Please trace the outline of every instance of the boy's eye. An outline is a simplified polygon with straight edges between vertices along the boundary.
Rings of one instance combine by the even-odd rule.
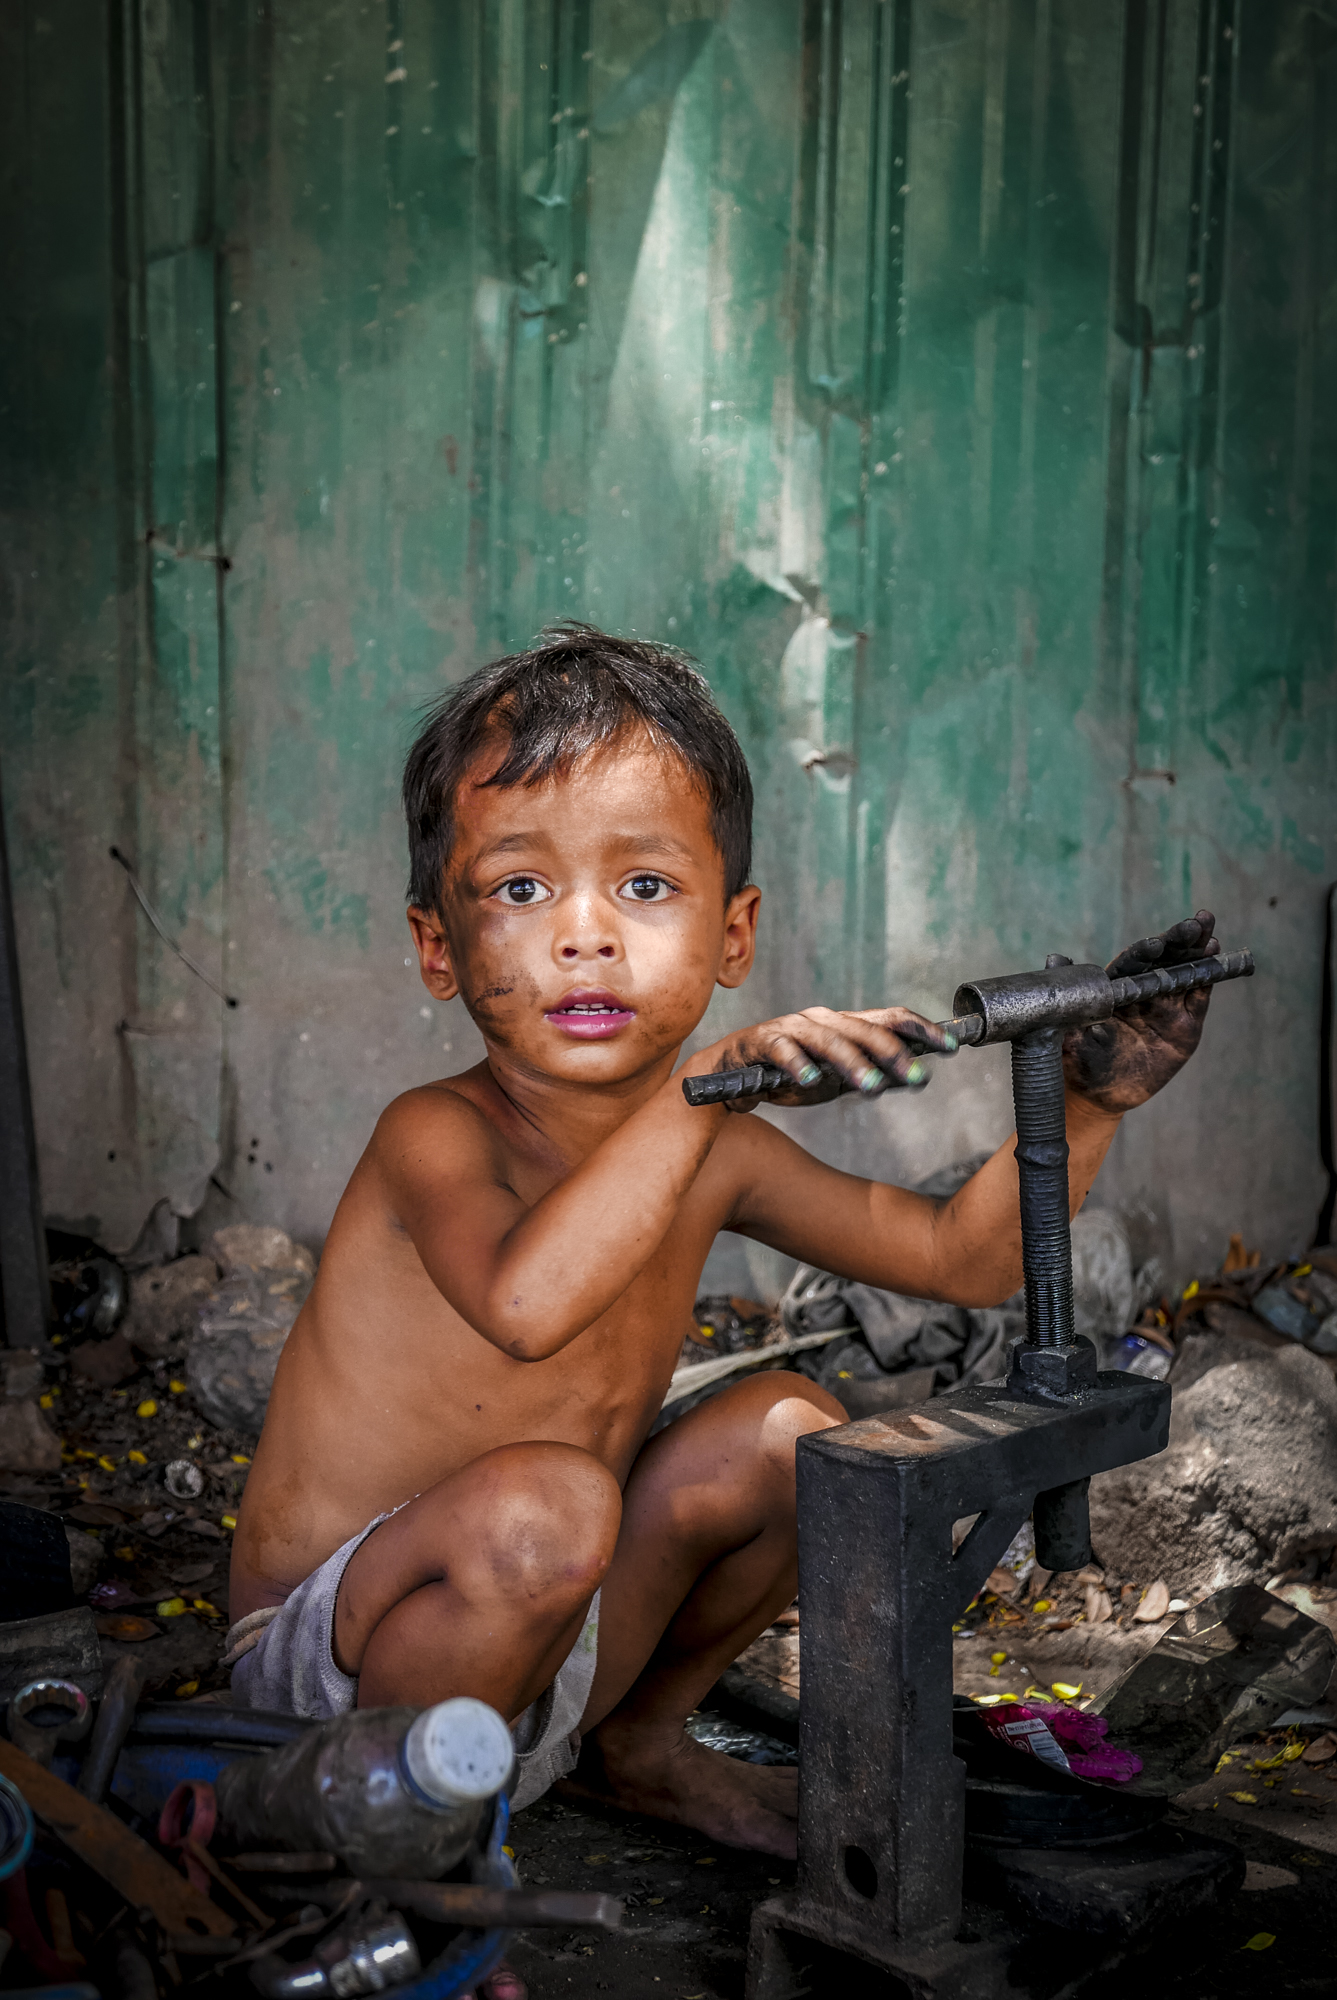
[[[663,901],[671,892],[671,887],[664,879],[656,875],[639,875],[630,880],[623,893],[629,893],[632,898],[644,902]]]
[[[507,882],[496,892],[499,900],[510,906],[529,906],[546,899],[550,892],[534,878],[518,877]]]

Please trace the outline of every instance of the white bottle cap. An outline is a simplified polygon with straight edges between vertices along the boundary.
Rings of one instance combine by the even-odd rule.
[[[411,1725],[403,1744],[404,1765],[415,1786],[430,1800],[445,1809],[485,1800],[500,1792],[510,1779],[514,1761],[514,1748],[510,1732],[503,1718],[488,1704],[472,1697],[457,1697],[438,1704],[422,1712]]]

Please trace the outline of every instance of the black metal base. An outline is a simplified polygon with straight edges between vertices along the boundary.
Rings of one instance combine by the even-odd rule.
[[[887,1943],[874,1946],[863,1933],[835,1937],[827,1912],[805,1913],[800,1893],[767,1901],[752,1915],[746,2000],[792,2000],[796,1994],[840,1994],[843,2000],[1064,2000],[1079,1993],[1089,1979],[1151,1943],[1162,1924],[1190,1919],[1236,1889],[1244,1879],[1244,1855],[1226,1842],[1160,1825],[1135,1841],[1087,1849],[967,1849],[964,1920],[958,1935],[937,1945]]]

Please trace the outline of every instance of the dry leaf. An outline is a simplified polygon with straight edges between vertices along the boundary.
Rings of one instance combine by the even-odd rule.
[[[98,1635],[118,1642],[136,1642],[154,1638],[158,1635],[160,1628],[150,1620],[130,1614],[105,1614],[97,1617],[95,1621]]]
[[[1132,1614],[1134,1621],[1148,1623],[1157,1622],[1167,1615],[1170,1601],[1169,1588],[1162,1579],[1158,1579],[1149,1586],[1141,1602]]]
[[[1089,1625],[1096,1625],[1111,1620],[1113,1613],[1112,1603],[1108,1592],[1089,1584],[1085,1593],[1085,1617]]]
[[[1103,1586],[1104,1571],[1093,1566],[1088,1566],[1079,1571],[1075,1580],[1079,1585],[1090,1586]]]
[[[991,1571],[986,1581],[985,1589],[998,1595],[1011,1595],[1018,1587],[1018,1579],[1014,1571],[1000,1567]]]
[[[1303,1761],[1314,1765],[1328,1763],[1337,1753],[1337,1739],[1330,1733],[1326,1733],[1310,1741],[1302,1753]]]

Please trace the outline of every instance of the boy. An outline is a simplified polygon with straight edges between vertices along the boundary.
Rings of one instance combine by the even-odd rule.
[[[727,1390],[649,1441],[715,1233],[730,1228],[804,1261],[910,1295],[987,1306],[1015,1292],[1021,1272],[1012,1140],[945,1204],[827,1168],[766,1121],[686,1106],[681,1076],[769,1060],[794,1077],[785,1104],[922,1083],[925,1071],[896,1030],[941,1049],[938,1031],[901,1008],[847,1013],[816,1007],[731,1034],[674,1068],[716,985],[740,986],[752,965],[760,891],[749,883],[751,790],[742,752],[699,675],[672,651],[569,626],[466,680],[431,715],[409,755],[405,784],[412,868],[408,917],[427,990],[441,1002],[460,994],[488,1049],[475,1069],[410,1091],[386,1109],[338,1207],[313,1291],[285,1346],[241,1512],[232,1565],[236,1699],[308,1715],[472,1693],[495,1705],[517,1731],[519,1806],[578,1765],[577,1784],[609,1802],[692,1825],[716,1840],[787,1856],[795,1852],[796,1773],[721,1757],[684,1735],[683,1720],[722,1670],[795,1596],[794,1452],[799,1436],[845,1420],[839,1405],[805,1377],[767,1372]],[[1159,1090],[1196,1047],[1209,996],[1194,991],[1069,1036],[1065,1054],[1072,1210],[1080,1208],[1124,1112]],[[1118,971],[1215,952],[1211,913],[1203,912],[1117,959]]]

